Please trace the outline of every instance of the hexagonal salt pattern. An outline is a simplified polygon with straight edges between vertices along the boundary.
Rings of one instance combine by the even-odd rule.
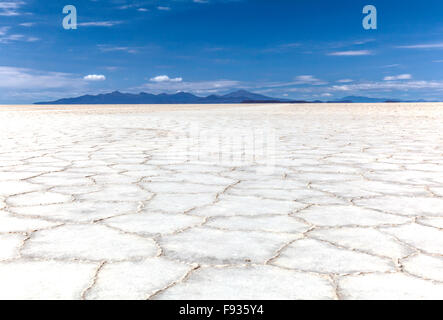
[[[67,225],[51,229],[35,232],[27,242],[22,251],[23,255],[35,258],[41,256],[55,259],[72,260],[76,259],[83,260],[96,261],[109,260],[113,261],[132,260],[138,260],[147,257],[153,257],[157,255],[159,249],[156,244],[152,239],[140,237],[132,234],[128,234],[98,225]]]
[[[441,283],[436,283],[432,281],[425,280],[400,273],[384,273],[380,274],[377,273],[373,274],[368,274],[344,277],[339,283],[339,292],[344,299],[377,299],[398,300],[421,299],[436,299],[441,300],[443,296],[443,288]]]
[[[192,274],[186,282],[182,282],[174,287],[158,294],[155,298],[166,299],[180,299],[184,297],[191,299],[201,300],[210,299],[222,300],[243,299],[249,300],[262,299],[335,299],[335,291],[332,284],[327,278],[312,274],[291,271],[270,266],[250,266],[248,267],[238,267],[216,268],[207,267],[199,269]],[[276,286],[275,283],[287,284],[283,286]]]
[[[161,241],[161,245],[164,249],[166,255],[180,260],[191,262],[196,262],[202,264],[212,264],[219,265],[245,263],[249,262],[258,263],[263,263],[274,255],[284,244],[300,237],[298,234],[281,234],[253,231],[240,231],[220,230],[209,228],[198,227],[176,234],[163,237]]]
[[[351,250],[352,249],[338,248],[331,244],[313,240],[304,239],[295,242],[282,251],[280,255],[274,260],[273,264],[290,269],[306,271],[310,271],[327,274],[346,274],[362,272],[389,271],[394,271],[394,264],[388,259],[379,258],[369,254]]]
[[[373,228],[351,227],[342,227],[344,228],[330,229],[316,229],[309,233],[309,238],[320,239],[326,241],[332,244],[352,250],[390,258],[396,260],[410,255],[415,252],[412,248],[399,242],[393,237],[385,234]]]
[[[0,299],[429,299],[443,299],[443,130],[443,104],[337,105],[266,105],[248,106],[98,106],[0,107]],[[267,150],[260,150],[260,143],[247,147],[242,155],[236,148],[252,137],[262,139],[263,128],[268,128]],[[253,158],[245,152],[256,151]],[[197,127],[200,136],[192,136]]]
[[[39,219],[25,218],[8,213],[4,211],[0,211],[0,233],[16,233],[23,232],[21,233],[31,232],[40,229],[44,229],[50,227],[56,226],[58,224]]]
[[[441,254],[441,251],[443,243],[443,230],[438,229],[433,227],[424,226],[413,223],[415,224],[410,224],[396,227],[384,228],[382,230],[389,234],[394,236],[398,239],[404,243],[409,245],[419,250],[433,254]]]
[[[354,225],[359,226],[372,226],[397,224],[401,224],[410,221],[410,219],[393,215],[381,213],[376,211],[350,205],[348,206],[333,206],[313,206],[301,212],[298,216],[315,225],[322,226],[331,226],[335,227],[342,226],[350,226]]]
[[[87,299],[145,299],[183,278],[194,268],[185,264],[167,260],[162,258],[154,258],[136,262],[123,262],[107,264],[102,267],[96,281],[95,286],[90,289],[86,295]]]
[[[433,279],[438,281],[443,282],[443,256],[429,256],[420,254],[412,257],[408,259],[403,262],[404,269],[411,274],[413,274],[423,278],[429,279]]]

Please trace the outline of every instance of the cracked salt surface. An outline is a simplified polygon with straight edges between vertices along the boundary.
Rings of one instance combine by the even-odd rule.
[[[98,261],[109,260],[113,261],[132,260],[138,260],[143,258],[156,256],[158,252],[158,248],[153,240],[148,238],[141,238],[131,234],[126,234],[108,228],[104,226],[94,225],[67,225],[51,229],[35,232],[27,242],[22,251],[22,255],[36,258],[43,256],[49,258],[62,260],[77,259],[81,260]]]
[[[136,233],[142,236],[154,236],[158,234],[169,234],[198,225],[203,224],[205,220],[203,218],[182,214],[169,214],[154,212],[142,212],[138,214],[124,215],[104,220],[103,224],[128,232]]]
[[[330,205],[328,206],[313,206],[302,211],[298,216],[317,226],[347,226],[351,225],[368,226],[373,226],[397,224],[402,224],[410,221],[410,219],[393,215],[381,213],[376,211],[350,205],[348,206],[338,206]]]
[[[296,234],[277,234],[255,231],[246,231],[248,232],[225,230],[219,230],[208,228],[197,227],[175,235],[170,235],[163,237],[160,243],[166,255],[183,261],[200,263],[201,264],[216,264],[220,265],[229,264],[235,264],[248,262],[259,263],[264,263],[283,245],[287,242],[298,238],[302,235]]]
[[[397,300],[420,299],[432,299],[441,300],[443,293],[443,288],[441,283],[435,283],[431,281],[424,280],[399,273],[394,273],[378,274],[372,274],[360,275],[347,277],[340,281],[339,286],[341,293],[345,299],[380,299]]]
[[[442,104],[329,105],[151,106],[1,107],[0,115],[0,299],[422,299],[443,299],[443,108]],[[252,136],[256,137],[257,146],[246,145],[243,155],[235,150]],[[268,135],[267,150],[261,150],[259,142],[266,126]],[[193,128],[199,128],[199,137],[192,136]],[[221,149],[213,142],[222,141]],[[256,151],[253,158],[247,152]]]
[[[0,233],[24,233],[31,232],[35,230],[44,229],[50,227],[56,226],[58,224],[48,222],[44,220],[17,217],[4,211],[0,211]]]
[[[145,299],[185,276],[188,272],[192,270],[191,266],[161,258],[153,258],[138,262],[122,262],[104,265],[101,269],[95,285],[87,293],[85,298],[89,299]]]
[[[279,266],[291,269],[330,274],[348,274],[361,272],[392,271],[394,267],[393,263],[387,259],[383,259],[372,255],[338,247],[331,244],[309,239],[304,239],[295,242],[282,251],[279,257],[274,260],[273,264]]]
[[[158,295],[156,298],[165,299],[180,299],[184,297],[197,300],[214,299],[227,300],[244,299],[248,300],[261,299],[277,300],[278,299],[333,299],[335,296],[334,288],[328,279],[313,274],[290,271],[270,266],[251,266],[247,267],[237,267],[215,268],[206,267],[198,270],[193,273],[186,282],[183,282]],[[276,284],[285,284],[277,287]]]

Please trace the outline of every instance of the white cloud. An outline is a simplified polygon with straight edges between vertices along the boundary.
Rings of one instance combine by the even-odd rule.
[[[340,51],[336,52],[328,53],[329,56],[362,56],[369,55],[373,54],[373,52],[369,50],[353,50],[349,51]]]
[[[401,46],[397,46],[397,48],[410,49],[443,49],[443,43],[432,43],[427,44],[418,44]]]
[[[400,66],[400,64],[391,64],[389,65],[385,65],[380,68],[395,68]]]
[[[103,52],[114,52],[118,51],[125,52],[129,53],[134,54],[138,52],[136,49],[129,47],[115,47],[103,45],[98,45],[99,50]]]
[[[55,72],[47,72],[29,69],[4,66],[0,66],[0,88],[11,89],[18,89],[33,90],[58,88],[75,86],[76,80],[71,74]]]
[[[91,74],[93,75],[88,75],[83,78],[84,80],[89,81],[102,81],[106,80],[106,77],[103,75],[99,75]]]
[[[79,26],[88,27],[111,27],[123,23],[120,21],[98,21],[94,22],[88,22],[78,23]]]
[[[25,3],[22,1],[3,1],[5,2],[0,2],[0,16],[17,16],[21,14],[18,11],[18,9]]]
[[[295,78],[295,82],[293,82],[289,85],[323,85],[328,83],[318,79],[312,75],[300,75],[302,76],[298,76]]]
[[[16,41],[33,42],[39,40],[39,38],[33,37],[28,37],[24,35],[20,34],[9,34],[10,27],[0,27],[0,43],[4,43],[4,44]]]
[[[386,82],[372,82],[355,84],[347,85],[339,85],[331,87],[330,89],[336,91],[359,91],[382,90],[400,90],[404,91],[415,90],[429,89],[436,90],[443,90],[443,81],[416,81],[394,82],[388,81]]]
[[[27,22],[25,23],[21,23],[18,25],[25,27],[31,27],[35,25],[37,23],[31,22]]]
[[[150,79],[150,81],[159,83],[164,82],[182,82],[183,79],[181,77],[173,78],[168,77],[170,76],[165,75],[161,75]]]
[[[354,81],[355,80],[349,79],[340,79],[342,80],[338,80],[337,82],[342,83],[350,83]]]
[[[170,7],[162,6],[158,6],[157,9],[161,11],[169,11],[172,9]]]
[[[8,43],[14,41],[26,41],[26,39],[24,35],[18,34],[10,34],[12,35],[8,35],[0,36],[0,43]]]
[[[376,41],[376,39],[366,39],[362,40],[354,41],[354,43],[352,44],[357,45],[361,45],[372,42]]]
[[[318,82],[320,80],[311,75],[300,75],[302,76],[297,76],[296,79],[298,81],[306,83]]]
[[[392,76],[388,76],[384,77],[384,80],[387,81],[404,80],[408,80],[412,79],[412,75],[408,74],[400,74],[402,75]]]
[[[0,91],[1,103],[9,103],[14,104],[23,103],[27,104],[39,101],[51,101],[56,99],[87,94],[97,94],[97,90],[88,88],[87,82],[82,80],[82,78],[73,74],[58,72],[51,72],[32,69],[12,67],[8,66],[0,66]]]
[[[117,7],[117,9],[122,10],[130,9],[131,8],[135,7],[135,5],[131,5],[127,4],[129,5],[124,5]]]
[[[2,36],[6,35],[10,28],[11,27],[0,27],[0,36]]]

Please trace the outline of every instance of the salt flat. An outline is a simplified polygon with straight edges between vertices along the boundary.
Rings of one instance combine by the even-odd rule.
[[[348,104],[279,105],[124,106],[0,106],[0,299],[424,299],[443,299],[443,104]]]

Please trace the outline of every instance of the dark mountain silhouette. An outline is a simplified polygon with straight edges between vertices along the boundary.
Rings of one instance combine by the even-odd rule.
[[[192,93],[181,92],[174,94],[168,94],[164,93],[156,95],[142,92],[138,94],[124,93],[117,91],[108,94],[90,95],[86,95],[74,98],[67,98],[54,101],[44,102],[38,102],[34,104],[44,104],[48,105],[57,104],[65,104],[69,105],[76,104],[203,104],[234,103],[242,103],[246,101],[266,101],[287,102],[288,100],[272,98],[262,95],[249,92],[245,90],[240,90],[224,95],[212,95],[205,97],[201,97],[191,94]]]
[[[319,101],[291,100],[268,97],[263,95],[250,92],[243,90],[240,90],[224,95],[210,95],[206,97],[200,97],[190,93],[182,92],[171,94],[164,93],[156,95],[143,92],[138,94],[124,93],[117,91],[108,94],[90,95],[86,95],[78,97],[61,99],[54,101],[34,103],[40,105],[52,105],[99,104],[208,104],[237,103],[331,103],[367,103],[412,102],[438,102],[436,101],[415,100],[407,101],[403,101],[398,99],[380,98],[374,98],[359,96],[348,96],[338,100],[328,101]]]
[[[348,96],[336,101],[333,102],[339,102],[358,103],[383,103],[389,101],[395,101],[400,102],[400,100],[384,98],[372,98],[361,96]]]
[[[339,100],[329,101],[327,102],[330,103],[395,103],[416,102],[439,102],[437,101],[430,101],[421,99],[413,100],[406,100],[387,98],[373,98],[361,96],[348,96]]]

